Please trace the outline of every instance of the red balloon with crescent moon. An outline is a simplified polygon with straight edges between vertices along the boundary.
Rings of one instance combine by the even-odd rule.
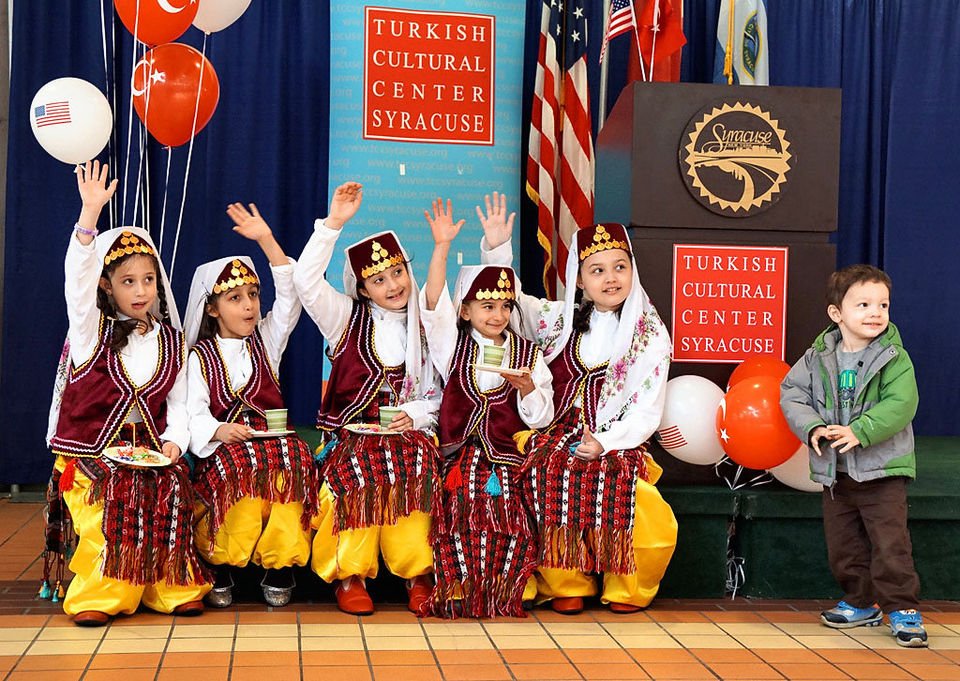
[[[179,146],[189,141],[192,135],[203,129],[213,115],[219,99],[219,84],[217,75],[211,63],[196,49],[180,43],[167,43],[151,49],[135,67],[132,82],[132,91],[136,112],[151,134],[164,146]]]
[[[151,46],[172,41],[181,36],[190,26],[196,16],[199,6],[198,0],[113,0],[116,10],[125,27],[139,40]]]
[[[780,407],[780,379],[774,376],[755,376],[739,381],[726,393],[717,410],[716,425],[722,448],[731,460],[747,468],[763,470],[775,467],[787,461],[798,449],[800,442],[790,429]]]

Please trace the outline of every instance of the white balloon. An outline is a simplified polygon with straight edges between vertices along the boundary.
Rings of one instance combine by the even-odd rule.
[[[714,465],[723,458],[724,453],[716,431],[716,415],[718,406],[724,394],[721,388],[708,379],[693,375],[685,375],[667,381],[665,404],[662,419],[657,432],[657,441],[673,456],[688,463],[704,465]]]
[[[192,25],[207,33],[213,33],[224,29],[236,21],[249,7],[251,0],[200,0],[199,7]]]
[[[112,111],[106,98],[98,88],[83,79],[68,77],[50,81],[39,89],[31,103],[30,116],[32,130],[40,145],[51,155],[61,161],[71,164],[83,163],[96,157],[103,149],[109,140],[113,125]]]
[[[773,477],[782,483],[799,491],[812,492],[822,492],[823,486],[819,483],[810,480],[809,449],[806,444],[802,444],[786,462],[769,470]]]

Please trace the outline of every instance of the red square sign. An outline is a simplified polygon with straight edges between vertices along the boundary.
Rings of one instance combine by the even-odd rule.
[[[737,363],[752,355],[772,355],[782,360],[784,356],[788,251],[787,247],[762,247],[676,244],[674,248],[673,327],[674,361],[728,363]]]
[[[399,141],[489,145],[494,144],[494,104],[495,18],[491,15],[365,7],[364,45],[364,138]]]

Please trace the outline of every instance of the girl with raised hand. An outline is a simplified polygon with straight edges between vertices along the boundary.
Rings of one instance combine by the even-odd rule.
[[[519,293],[525,333],[542,348],[553,376],[555,419],[551,428],[531,438],[527,446],[526,485],[542,545],[538,571],[538,601],[550,600],[554,611],[574,614],[583,609],[583,598],[595,595],[599,589],[592,573],[604,573],[601,599],[616,613],[632,613],[652,602],[676,545],[677,523],[672,511],[653,485],[662,473],[643,444],[656,432],[662,413],[671,349],[668,332],[639,282],[630,241],[623,225],[609,223],[586,226],[572,235],[565,270],[567,285],[563,301],[541,300]],[[481,250],[484,261],[510,262],[506,209],[495,201],[481,217],[485,235]]]
[[[421,294],[422,316],[432,358],[445,383],[439,417],[441,451],[445,461],[443,530],[435,532],[436,588],[431,610],[442,616],[524,616],[522,602],[523,590],[536,564],[537,543],[522,497],[520,469],[525,459],[516,441],[529,435],[529,430],[548,426],[554,414],[550,372],[537,346],[518,335],[519,319],[515,310],[517,282],[513,268],[497,266],[464,266],[459,272],[452,301],[446,285],[446,266],[450,245],[465,221],[453,222],[451,202],[436,200],[427,216],[435,243],[425,288]]]
[[[235,222],[234,231],[259,245],[269,261],[276,293],[272,310],[261,317],[261,282],[251,259],[245,256],[231,256],[200,265],[193,276],[186,316],[186,340],[192,347],[188,361],[191,449],[199,459],[193,479],[200,506],[196,543],[203,557],[216,567],[216,580],[207,602],[219,608],[232,604],[232,567],[242,568],[251,561],[266,570],[261,586],[266,603],[275,607],[288,604],[294,587],[293,566],[306,566],[310,555],[310,523],[317,510],[318,478],[309,447],[292,432],[268,432],[267,411],[285,408],[278,379],[281,358],[302,309],[293,284],[295,261],[287,257],[256,207],[233,203],[227,209],[227,215]]]
[[[397,235],[391,231],[377,233],[345,248],[344,293],[337,292],[324,277],[342,226],[356,213],[362,202],[362,185],[350,181],[336,188],[327,218],[315,222],[314,232],[302,253],[294,280],[303,305],[326,339],[332,366],[318,416],[318,428],[323,431],[325,446],[319,453],[324,481],[320,494],[320,510],[313,546],[312,569],[328,583],[337,582],[335,593],[340,610],[363,616],[375,610],[364,581],[377,575],[380,554],[390,572],[406,580],[409,610],[419,612],[432,591],[433,554],[430,539],[431,515],[439,512],[439,455],[433,434],[439,394],[420,319],[417,285]],[[377,426],[381,408],[397,408],[380,431]]]
[[[202,614],[204,594],[209,590],[193,543],[193,498],[188,466],[180,456],[188,445],[187,390],[184,341],[169,283],[149,234],[138,227],[122,227],[97,234],[98,216],[115,192],[117,180],[107,183],[108,167],[96,161],[77,167],[77,183],[83,206],[71,235],[65,262],[65,292],[69,325],[64,355],[51,409],[48,442],[56,457],[53,490],[59,490],[80,540],[69,566],[75,574],[65,595],[64,610],[79,626],[104,626],[112,615],[134,613],[140,604],[157,611],[185,616]]]

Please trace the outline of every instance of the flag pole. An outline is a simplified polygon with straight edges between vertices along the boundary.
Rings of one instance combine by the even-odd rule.
[[[660,27],[659,28],[660,14],[660,0],[655,0],[654,8],[652,16],[653,18],[653,36],[651,46],[651,55],[648,74],[650,82],[654,81],[654,70],[656,43]],[[642,62],[642,52],[640,56]]]
[[[733,0],[728,0],[729,13],[728,16],[728,26],[727,41],[725,46],[724,69],[723,73],[727,76],[728,85],[732,85],[734,80],[733,57],[733,37],[735,22],[735,12],[736,8]]]
[[[598,131],[602,129],[605,122],[607,111],[608,82],[609,72],[609,50],[605,50],[601,62],[599,93],[599,104]],[[603,13],[605,20],[603,30],[605,36],[609,28],[610,0],[603,0]]]

